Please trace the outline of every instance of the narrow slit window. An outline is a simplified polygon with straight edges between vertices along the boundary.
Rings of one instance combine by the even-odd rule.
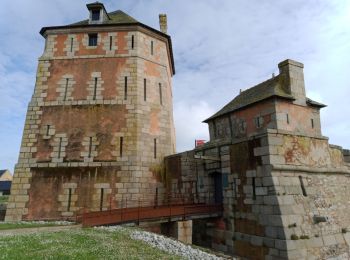
[[[261,128],[263,126],[264,122],[264,118],[261,116],[259,116],[255,118],[254,119],[256,127],[257,128]]]
[[[104,210],[103,209],[103,202],[104,194],[104,190],[105,189],[101,188],[100,203],[100,211]]]
[[[92,137],[89,137],[89,145],[88,158],[91,158],[92,148]]]
[[[97,46],[98,39],[98,35],[96,34],[89,34],[88,37],[89,38],[88,41],[89,39],[88,44],[90,46]]]
[[[49,136],[50,126],[51,125],[47,125],[46,130],[46,136]]]
[[[127,94],[128,90],[128,79],[126,76],[124,79],[124,100],[127,100],[127,96],[128,92]]]
[[[61,151],[62,141],[62,137],[59,138],[58,153],[58,158],[61,158]]]
[[[307,195],[303,180],[303,177],[301,176],[299,176],[300,185],[301,187],[303,196],[306,197]]]
[[[73,50],[73,40],[75,39],[71,38],[70,47],[70,52],[74,51]]]
[[[69,78],[66,78],[65,90],[64,91],[64,96],[63,100],[66,101],[68,88]]]
[[[232,187],[233,193],[233,197],[236,198],[237,197],[236,182],[236,178],[233,178]]]
[[[154,44],[152,40],[151,42],[151,55],[155,54],[154,53]]]
[[[252,184],[253,196],[253,200],[256,200],[256,194],[255,185],[256,187],[255,181],[255,177],[252,177]]]
[[[72,192],[72,188],[69,188],[68,195],[68,201],[67,210],[69,213],[71,206],[71,200]]]
[[[93,100],[96,100],[97,87],[97,83],[98,79],[96,77],[94,80],[94,89],[93,96]]]
[[[120,137],[120,157],[124,156],[123,155],[123,137]]]
[[[144,80],[144,101],[148,100],[147,99],[147,83],[145,78]]]
[[[110,38],[109,50],[112,50],[112,44],[113,38],[111,35]]]
[[[162,97],[162,86],[160,82],[159,84],[159,90],[160,104],[161,106],[163,104]]]
[[[134,35],[132,35],[131,40],[131,49],[134,49]]]
[[[286,116],[287,124],[289,124],[289,115],[287,113]]]
[[[311,127],[314,128],[314,121],[315,120],[311,119]]]
[[[155,137],[154,140],[154,158],[157,158],[157,141]]]

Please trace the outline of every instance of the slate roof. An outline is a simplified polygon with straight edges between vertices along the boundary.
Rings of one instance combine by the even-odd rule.
[[[110,13],[107,13],[109,17],[109,20],[104,21],[103,24],[135,24],[139,23],[137,20],[120,10],[115,11]],[[70,24],[73,25],[87,25],[89,24],[89,20],[87,19],[76,23]]]
[[[12,181],[0,181],[0,191],[9,191],[11,189],[11,185]]]
[[[237,110],[266,99],[275,96],[287,99],[294,100],[294,97],[286,92],[283,88],[283,78],[279,75],[275,77],[261,83],[253,87],[243,91],[236,97],[215,114],[202,122],[207,122],[215,118],[233,111]]]
[[[171,59],[171,63],[173,74],[175,74],[175,65],[173,56],[172,45],[171,37],[167,34],[160,31],[142,23],[120,10],[118,10],[113,12],[107,13],[109,20],[104,21],[102,24],[89,24],[88,19],[75,23],[63,26],[56,26],[44,27],[40,30],[40,34],[45,37],[44,35],[47,30],[62,29],[78,28],[95,27],[111,26],[120,25],[128,26],[129,25],[137,25],[159,34],[167,39],[169,43],[170,55]]]
[[[296,100],[291,94],[287,93],[283,86],[284,86],[284,76],[278,75],[261,83],[255,86],[243,91],[214,115],[203,121],[206,123],[213,119],[231,112],[241,109],[245,107],[272,97],[277,97],[292,100]],[[321,107],[325,107],[325,105],[307,98],[306,101],[308,105],[312,106]]]
[[[0,170],[0,177],[8,170],[4,169],[6,170]]]

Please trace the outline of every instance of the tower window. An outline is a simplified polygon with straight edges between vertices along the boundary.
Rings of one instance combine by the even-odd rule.
[[[124,156],[123,155],[123,137],[120,137],[120,157]]]
[[[69,78],[66,78],[66,82],[65,87],[63,100],[66,101],[67,97],[68,86],[69,82]]]
[[[98,80],[95,76],[94,83],[94,87],[93,96],[93,100],[96,100],[97,90],[97,82]]]
[[[151,42],[151,55],[153,55],[154,51],[154,44],[152,40]]]
[[[154,140],[154,158],[157,158],[157,141],[155,137]]]
[[[289,124],[289,116],[290,115],[286,114],[287,124]]]
[[[127,96],[128,84],[127,77],[125,77],[124,80],[124,100],[127,100]]]
[[[112,42],[113,38],[114,37],[110,36],[110,42],[109,49],[112,50]]]
[[[314,121],[315,120],[311,119],[311,125],[313,129],[314,127]]]
[[[62,137],[59,138],[58,151],[58,156],[56,157],[61,158],[62,143]]]
[[[132,35],[131,42],[131,49],[134,49],[134,35]]]
[[[73,43],[74,39],[72,38],[71,38],[70,51],[71,53],[73,50]]]
[[[89,145],[88,158],[91,158],[92,148],[92,137],[89,137]]]
[[[46,130],[46,136],[48,136],[50,132],[50,125],[47,125]]]
[[[69,188],[68,200],[67,211],[70,211],[71,205],[72,190],[72,188]]]
[[[94,21],[99,21],[100,19],[100,10],[92,10],[91,15],[91,20]]]
[[[91,34],[87,35],[89,36],[89,46],[97,46],[98,36],[97,34]]]
[[[160,104],[161,106],[163,104],[162,95],[162,86],[160,82],[159,84],[159,90]]]
[[[105,189],[101,188],[100,201],[100,211],[104,210],[103,209],[103,205],[104,195],[104,190]]]
[[[147,99],[147,86],[146,79],[144,79],[144,101],[148,100]]]

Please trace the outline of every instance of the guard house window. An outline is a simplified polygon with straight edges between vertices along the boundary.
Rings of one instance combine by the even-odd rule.
[[[99,21],[100,19],[100,10],[92,10],[91,13],[91,20],[94,21]]]
[[[98,36],[97,34],[89,34],[89,46],[97,46]]]
[[[263,126],[264,121],[262,116],[259,116],[254,119],[256,127],[259,128]]]

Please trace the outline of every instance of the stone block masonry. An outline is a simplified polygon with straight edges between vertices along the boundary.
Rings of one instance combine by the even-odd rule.
[[[321,135],[320,116],[320,109],[323,105],[306,98],[302,70],[303,64],[289,60],[279,64],[280,71],[279,75],[241,93],[221,110],[205,121],[209,124],[210,142],[193,150],[170,156],[166,158],[168,173],[171,177],[170,192],[182,195],[193,193],[194,201],[223,203],[223,218],[194,221],[193,226],[197,233],[193,237],[196,243],[251,259],[350,259],[350,246],[348,237],[350,221],[349,188],[350,177],[349,152],[338,146],[330,145],[327,138]],[[286,92],[278,99],[279,91],[272,98],[267,95],[282,86]],[[186,190],[188,182],[193,189]]]
[[[163,157],[175,152],[175,137],[173,124],[171,78],[174,71],[169,37],[146,26],[140,26],[134,22],[127,26],[112,25],[68,26],[43,28],[42,34],[46,40],[44,53],[39,59],[35,89],[28,108],[19,157],[15,170],[12,192],[6,216],[7,221],[71,218],[82,211],[97,211],[136,205],[142,200],[144,205],[155,204],[155,194],[162,198],[163,184],[157,170],[161,167]],[[111,14],[112,19],[126,19],[126,14],[119,12]],[[147,99],[144,101],[144,78],[147,82]],[[91,44],[91,35],[97,35],[96,43]],[[163,88],[160,98],[159,85]]]

